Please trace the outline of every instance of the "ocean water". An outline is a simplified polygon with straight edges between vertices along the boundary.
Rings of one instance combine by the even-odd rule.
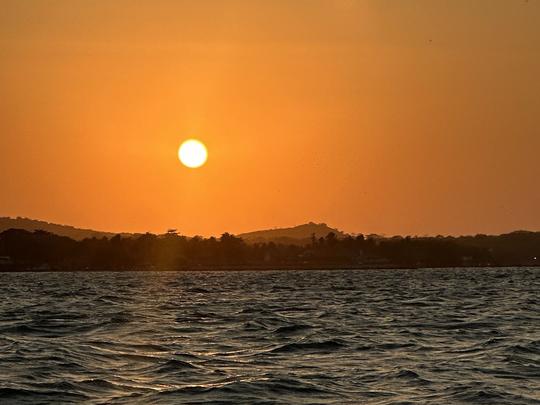
[[[433,269],[411,270],[203,272],[138,272],[0,273],[0,403],[70,403],[167,404],[171,403],[290,404],[540,404],[540,268],[501,268],[497,269]]]

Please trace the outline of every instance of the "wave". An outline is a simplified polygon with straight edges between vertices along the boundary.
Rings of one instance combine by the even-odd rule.
[[[169,360],[155,369],[155,372],[160,373],[168,373],[180,370],[191,369],[197,369],[198,367],[186,361],[171,359],[173,360]]]
[[[497,270],[488,269],[390,270],[284,272],[146,273],[141,272],[57,273],[0,273],[0,404],[23,403],[228,403],[295,404],[299,403],[384,405],[436,403],[535,404],[540,387],[540,347],[538,317],[540,310],[540,268]]]
[[[313,328],[312,326],[304,324],[297,324],[293,325],[289,325],[280,327],[274,330],[274,333],[286,335],[291,334],[302,331],[308,330]]]
[[[276,353],[290,353],[304,351],[308,351],[331,352],[343,348],[347,345],[336,340],[326,340],[328,341],[314,342],[301,342],[289,343],[278,347],[270,351]]]
[[[62,391],[48,390],[38,390],[15,388],[0,388],[0,400],[5,401],[30,401],[33,403],[38,403],[42,401],[46,401],[51,403],[65,401],[77,401],[90,399],[87,395]]]
[[[235,394],[244,401],[250,397],[257,397],[261,394],[290,395],[295,396],[306,397],[318,396],[323,398],[328,395],[335,395],[334,391],[326,389],[312,383],[289,378],[263,378],[249,381],[236,381],[217,383],[210,385],[200,385],[188,386],[172,390],[167,390],[159,393],[160,396],[185,396],[186,394],[190,396],[199,396],[204,395],[210,398],[212,397],[230,398],[230,396]]]

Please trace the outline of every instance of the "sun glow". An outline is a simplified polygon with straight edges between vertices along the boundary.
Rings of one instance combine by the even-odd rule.
[[[208,154],[206,146],[198,140],[194,139],[188,139],[182,143],[178,151],[178,156],[182,164],[190,168],[196,168],[200,167],[205,164],[207,160]]]

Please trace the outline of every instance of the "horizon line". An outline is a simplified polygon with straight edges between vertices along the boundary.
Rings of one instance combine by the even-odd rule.
[[[497,236],[522,232],[529,233],[535,233],[540,232],[540,230],[524,229],[515,229],[498,233],[486,233],[482,232],[454,234],[446,233],[428,234],[430,233],[420,234],[416,233],[412,234],[391,234],[372,232],[346,232],[330,225],[326,222],[320,222],[310,221],[290,226],[278,226],[271,228],[267,228],[235,233],[234,232],[226,231],[216,234],[205,235],[197,234],[186,234],[179,232],[174,232],[181,236],[210,238],[213,237],[219,237],[226,233],[235,236],[260,232],[276,231],[293,229],[305,225],[324,225],[331,229],[347,236],[357,236],[362,235],[367,237],[371,236],[389,239],[399,237],[411,237],[415,238],[434,237],[432,238],[441,237],[445,238],[450,237],[454,238],[483,235],[488,236]],[[38,222],[42,222],[54,226],[66,227],[81,231],[91,232],[116,235],[142,235],[147,234],[160,235],[164,235],[172,231],[177,231],[179,228],[169,227],[165,232],[145,231],[130,232],[126,231],[113,231],[101,230],[88,227],[81,227],[69,224],[66,224],[28,217],[17,215],[19,216],[0,216],[0,219],[17,220],[24,220]]]

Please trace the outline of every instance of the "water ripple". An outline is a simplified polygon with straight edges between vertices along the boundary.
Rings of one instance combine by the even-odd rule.
[[[504,269],[451,269],[328,271],[201,272],[0,273],[0,403],[156,403],[284,404],[299,403],[322,404],[540,404],[540,270],[535,268],[508,268]]]

